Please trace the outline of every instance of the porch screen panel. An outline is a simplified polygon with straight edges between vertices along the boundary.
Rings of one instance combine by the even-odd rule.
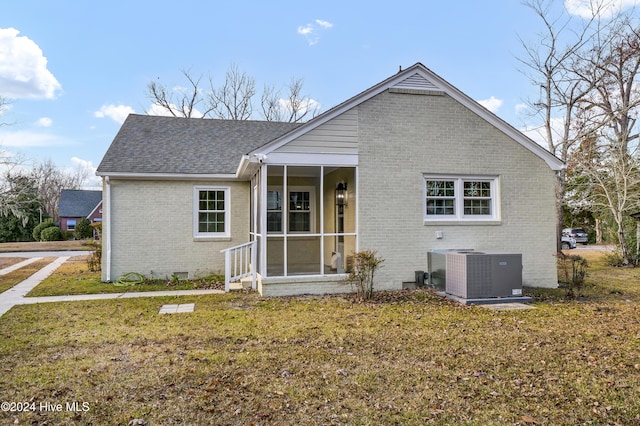
[[[329,274],[346,273],[350,272],[353,262],[353,256],[355,252],[355,241],[356,237],[353,235],[347,235],[339,238],[336,236],[324,236],[324,249],[325,253],[324,260],[325,264],[324,271],[325,274]]]
[[[289,236],[287,239],[287,275],[316,275],[321,273],[320,246],[320,236]]]
[[[284,237],[268,236],[267,239],[266,252],[267,260],[267,276],[284,276]]]
[[[266,199],[263,205],[266,209],[266,231],[270,234],[282,234],[284,225],[283,216],[285,209],[284,184],[284,166],[268,166],[267,188]]]
[[[323,177],[323,203],[324,227],[323,232],[332,234],[337,233],[356,233],[356,193],[355,168],[351,167],[327,168]],[[343,192],[340,197],[337,189],[340,184]]]

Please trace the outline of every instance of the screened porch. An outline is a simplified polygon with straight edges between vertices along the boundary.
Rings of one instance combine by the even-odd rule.
[[[357,249],[356,179],[357,167],[299,166],[263,164],[251,181],[251,219],[250,234],[251,240],[256,242],[256,271],[261,278],[276,277],[327,276],[342,274],[350,269],[352,255]]]

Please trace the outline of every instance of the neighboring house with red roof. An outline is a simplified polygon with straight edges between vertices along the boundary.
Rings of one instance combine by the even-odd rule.
[[[364,249],[373,249],[386,261],[376,276],[376,289],[401,289],[403,282],[414,281],[416,270],[426,270],[427,252],[436,249],[465,248],[522,253],[522,283],[527,286],[556,287],[556,229],[554,175],[564,164],[557,158],[418,62],[303,124],[129,115],[99,165],[97,175],[104,177],[103,280],[111,282],[129,271],[155,277],[195,277],[221,271],[234,280],[248,275],[255,278],[255,287],[264,295],[320,294],[350,291],[343,283],[353,254]]]
[[[73,232],[77,224],[81,219],[86,218],[93,223],[102,221],[102,191],[98,190],[86,190],[64,189],[61,192],[59,208],[60,228],[62,232]]]

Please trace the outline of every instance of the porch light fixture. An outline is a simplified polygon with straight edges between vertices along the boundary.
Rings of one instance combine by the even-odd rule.
[[[347,184],[344,182],[339,182],[336,187],[336,205],[339,206],[347,206]]]

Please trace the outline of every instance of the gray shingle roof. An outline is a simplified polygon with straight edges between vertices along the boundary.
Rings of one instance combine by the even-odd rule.
[[[298,124],[278,122],[258,121],[243,121],[138,115],[132,113],[125,121],[102,160],[97,170],[100,175],[108,175],[112,173],[157,173],[180,174],[234,174],[243,155],[294,129]]]
[[[61,194],[59,208],[59,217],[87,217],[102,200],[102,191],[90,190],[80,190],[62,189]]]

